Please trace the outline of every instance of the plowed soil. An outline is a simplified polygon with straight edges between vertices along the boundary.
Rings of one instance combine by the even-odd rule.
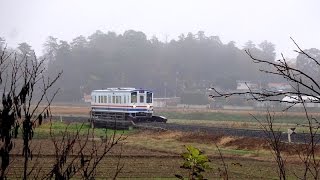
[[[119,145],[113,148],[111,152],[101,162],[96,172],[95,178],[112,178],[115,174],[117,167],[123,167],[121,171],[118,175],[118,179],[155,179],[162,178],[174,179],[174,174],[179,174],[186,177],[188,171],[179,167],[183,164],[183,160],[180,156],[181,151],[173,151],[170,149],[161,149],[149,147],[144,147],[140,145],[135,145],[132,141],[138,140],[143,138],[152,141],[165,143],[169,140],[179,143],[186,144],[190,143],[211,144],[217,144],[220,148],[246,149],[250,150],[263,149],[268,149],[267,142],[263,140],[254,138],[240,138],[201,133],[188,133],[172,131],[143,131],[135,133],[125,141],[121,146]],[[228,167],[230,179],[273,179],[277,177],[276,165],[272,157],[259,159],[259,158],[248,157],[236,155],[232,156],[228,155],[223,158]],[[32,141],[32,151],[34,156],[30,163],[30,167],[36,166],[34,176],[40,168],[39,175],[41,177],[49,173],[52,168],[55,161],[55,148],[51,140],[43,139],[36,139]],[[217,155],[210,155],[212,169],[208,171],[204,174],[207,179],[220,179],[220,173],[219,169],[223,168],[221,157]],[[22,164],[23,160],[19,151],[14,151],[13,162],[10,167],[9,173],[10,177],[20,179],[22,171]],[[22,141],[18,139],[15,143],[15,149],[22,149]],[[292,161],[290,167],[295,169],[299,169],[299,164]],[[94,141],[88,143],[99,143],[99,138]],[[76,177],[81,179],[81,173],[77,173]],[[118,158],[121,153],[121,159]]]
[[[269,151],[269,146],[267,141],[262,139],[246,137],[238,137],[226,136],[219,134],[192,132],[160,131],[162,132],[148,131],[143,131],[135,133],[124,142],[122,146],[118,145],[103,159],[98,168],[95,177],[98,179],[112,178],[115,174],[118,165],[123,168],[119,174],[117,179],[175,179],[175,174],[180,174],[187,178],[187,170],[179,168],[183,163],[183,159],[179,156],[183,149],[172,150],[172,146],[166,146],[166,142],[181,144],[185,144],[196,143],[204,146],[215,144],[221,148],[239,150],[247,150],[251,151],[262,150]],[[229,171],[229,179],[273,179],[277,178],[277,171],[276,164],[273,160],[272,153],[268,157],[242,156],[238,154],[232,155],[229,154],[223,158]],[[43,177],[50,172],[56,159],[55,154],[55,148],[51,140],[47,139],[36,139],[32,141],[32,150],[34,157],[30,162],[30,166],[36,169],[32,175],[39,173],[39,177]],[[62,114],[82,115],[87,116],[89,111],[89,107],[52,106],[52,114]],[[13,151],[13,162],[10,166],[9,170],[10,178],[21,179],[23,159],[21,158],[22,151]],[[223,168],[222,161],[220,156],[210,154],[210,166],[213,168],[205,173],[205,178],[212,179],[221,179],[219,169]],[[304,144],[292,145],[284,144],[280,147],[286,154],[295,157],[297,149],[302,151]],[[300,165],[295,158],[291,162],[289,157],[287,162],[290,169],[295,169],[291,172],[299,173]],[[14,149],[22,149],[22,140],[16,140]],[[223,112],[234,113],[248,113],[248,111],[235,111],[223,110]],[[158,148],[155,144],[150,144],[146,146],[149,141],[158,145],[164,144],[162,148]],[[75,178],[81,178],[80,172]],[[319,147],[316,151],[320,154]],[[118,158],[121,153],[121,159]],[[96,143],[100,143],[99,139]]]

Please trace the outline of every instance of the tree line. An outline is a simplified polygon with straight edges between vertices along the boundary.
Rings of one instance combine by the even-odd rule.
[[[177,40],[172,40],[169,42],[161,42],[154,36],[149,39],[143,32],[131,30],[126,31],[122,34],[117,34],[114,32],[109,32],[105,33],[99,30],[87,37],[79,36],[69,42],[50,36],[43,45],[44,53],[42,58],[46,58],[46,64],[48,67],[48,74],[55,74],[63,69],[64,75],[55,85],[60,88],[60,92],[56,99],[58,101],[80,101],[84,93],[89,93],[94,89],[101,89],[111,87],[128,87],[147,88],[153,90],[158,97],[163,97],[182,96],[187,93],[192,92],[202,91],[214,84],[220,88],[225,90],[236,89],[236,81],[238,80],[258,82],[263,85],[269,82],[281,82],[285,81],[284,79],[268,77],[258,71],[263,67],[253,63],[244,50],[248,50],[257,57],[274,63],[276,56],[275,49],[275,45],[268,41],[264,41],[257,45],[250,41],[244,44],[243,48],[237,47],[234,41],[223,44],[218,36],[206,36],[202,30],[196,33],[181,34]],[[312,62],[308,63],[306,58],[298,56],[297,66],[298,65],[304,68],[312,67]],[[21,43],[18,47],[19,52],[25,54],[32,51],[32,47],[26,43]],[[316,49],[311,49],[308,53],[316,54],[320,50]]]

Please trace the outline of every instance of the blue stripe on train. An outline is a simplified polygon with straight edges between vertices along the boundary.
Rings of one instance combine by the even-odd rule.
[[[96,110],[110,110],[125,111],[149,111],[146,109],[133,109],[119,108],[106,108],[94,107],[91,109]]]

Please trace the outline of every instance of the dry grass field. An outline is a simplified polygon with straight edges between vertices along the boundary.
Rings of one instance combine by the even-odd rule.
[[[87,106],[77,106],[57,105],[53,105],[50,107],[52,115],[85,115],[89,116],[90,109],[89,105]]]
[[[213,168],[205,173],[205,177],[209,179],[219,179],[219,173],[218,169],[223,167],[222,162],[218,154],[216,145],[220,148],[226,163],[228,167],[230,179],[274,179],[277,177],[276,170],[276,165],[269,150],[267,143],[260,139],[236,137],[229,137],[217,135],[198,133],[189,133],[170,131],[135,131],[127,134],[127,139],[121,143],[122,147],[119,145],[115,147],[101,163],[97,170],[96,179],[112,178],[115,172],[120,152],[121,154],[120,164],[123,165],[123,170],[119,173],[118,179],[174,179],[175,174],[187,175],[187,171],[180,168],[183,162],[179,154],[185,151],[185,145],[192,145],[201,149],[211,159],[210,166]],[[41,171],[40,175],[46,175],[53,165],[55,152],[54,147],[50,139],[40,139],[32,140],[32,148],[35,155],[30,165],[36,165],[39,169],[41,166]],[[298,173],[303,169],[297,160],[297,155],[292,151],[290,146],[284,148],[284,150],[288,165],[291,171],[288,176],[295,180],[295,177],[292,172]],[[19,179],[21,174],[22,167],[21,163],[22,161],[21,152],[14,150],[14,160],[10,167],[10,177]],[[22,143],[21,139],[15,142],[16,149],[21,149]],[[81,178],[78,174],[76,177]]]
[[[209,179],[220,179],[218,168],[222,168],[222,161],[218,154],[217,145],[222,153],[229,171],[230,179],[277,179],[277,168],[271,152],[266,141],[261,139],[238,137],[224,136],[217,134],[207,134],[196,132],[189,133],[176,131],[166,131],[134,130],[126,133],[127,139],[122,144],[122,148],[118,146],[103,160],[97,171],[96,179],[103,179],[113,177],[118,160],[118,156],[121,151],[122,157],[119,162],[124,167],[117,179],[175,179],[174,174],[180,174],[186,176],[187,172],[179,167],[184,163],[180,155],[185,149],[185,145],[192,145],[202,150],[211,160],[210,165],[212,169],[205,173],[205,177]],[[33,151],[34,155],[40,152],[39,156],[35,156],[31,162],[37,166],[41,166],[41,173],[44,174],[51,168],[54,161],[54,147],[49,137],[42,135],[32,141]],[[235,128],[258,128],[257,124],[249,122],[217,121],[197,120],[169,119],[169,122],[188,124],[199,124],[211,126],[227,126]],[[300,174],[303,168],[294,149],[299,149],[299,145],[285,145],[283,150],[287,163],[289,179],[297,179],[293,173]],[[75,115],[84,116],[88,115],[89,107],[57,106],[51,106],[52,115]],[[10,177],[19,179],[21,174],[21,152],[13,151],[14,160],[10,167]],[[239,112],[235,111],[222,111],[225,113],[238,114],[249,113],[243,111]],[[21,140],[18,139],[15,143],[16,149],[21,149]],[[47,133],[44,127],[40,133]],[[167,110],[158,110],[158,112],[167,112]],[[303,116],[300,112],[296,116]]]
[[[157,115],[163,115],[168,117],[168,123],[184,124],[193,125],[201,125],[211,127],[226,127],[230,128],[253,129],[261,129],[261,124],[257,123],[253,116],[257,117],[259,120],[263,121],[267,113],[263,111],[241,110],[225,110],[203,109],[177,109],[175,108],[171,109],[157,108],[154,110]],[[302,126],[297,126],[297,124],[306,124],[305,113],[303,112],[272,112],[277,118],[274,124],[276,129],[280,131],[285,131],[289,128],[295,127],[297,132],[306,132],[308,129]],[[52,105],[51,108],[52,114],[55,116],[63,115],[82,116],[89,116],[90,109],[89,105],[80,106],[64,105]],[[314,117],[320,117],[320,113],[316,112],[312,112],[308,113]]]

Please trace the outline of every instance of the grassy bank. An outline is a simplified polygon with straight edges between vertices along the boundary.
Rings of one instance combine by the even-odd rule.
[[[63,136],[64,133],[67,132],[70,134],[76,134],[78,131],[81,136],[83,136],[89,134],[91,135],[93,133],[95,137],[101,137],[110,136],[114,134],[114,133],[118,134],[122,134],[126,135],[133,132],[131,129],[131,131],[127,130],[117,130],[117,131],[110,129],[98,128],[92,129],[89,124],[90,123],[69,123],[69,124],[61,122],[55,121],[51,122],[53,123],[47,122],[45,123],[36,128],[34,134],[34,138],[46,138],[50,137],[50,131],[53,136]]]

